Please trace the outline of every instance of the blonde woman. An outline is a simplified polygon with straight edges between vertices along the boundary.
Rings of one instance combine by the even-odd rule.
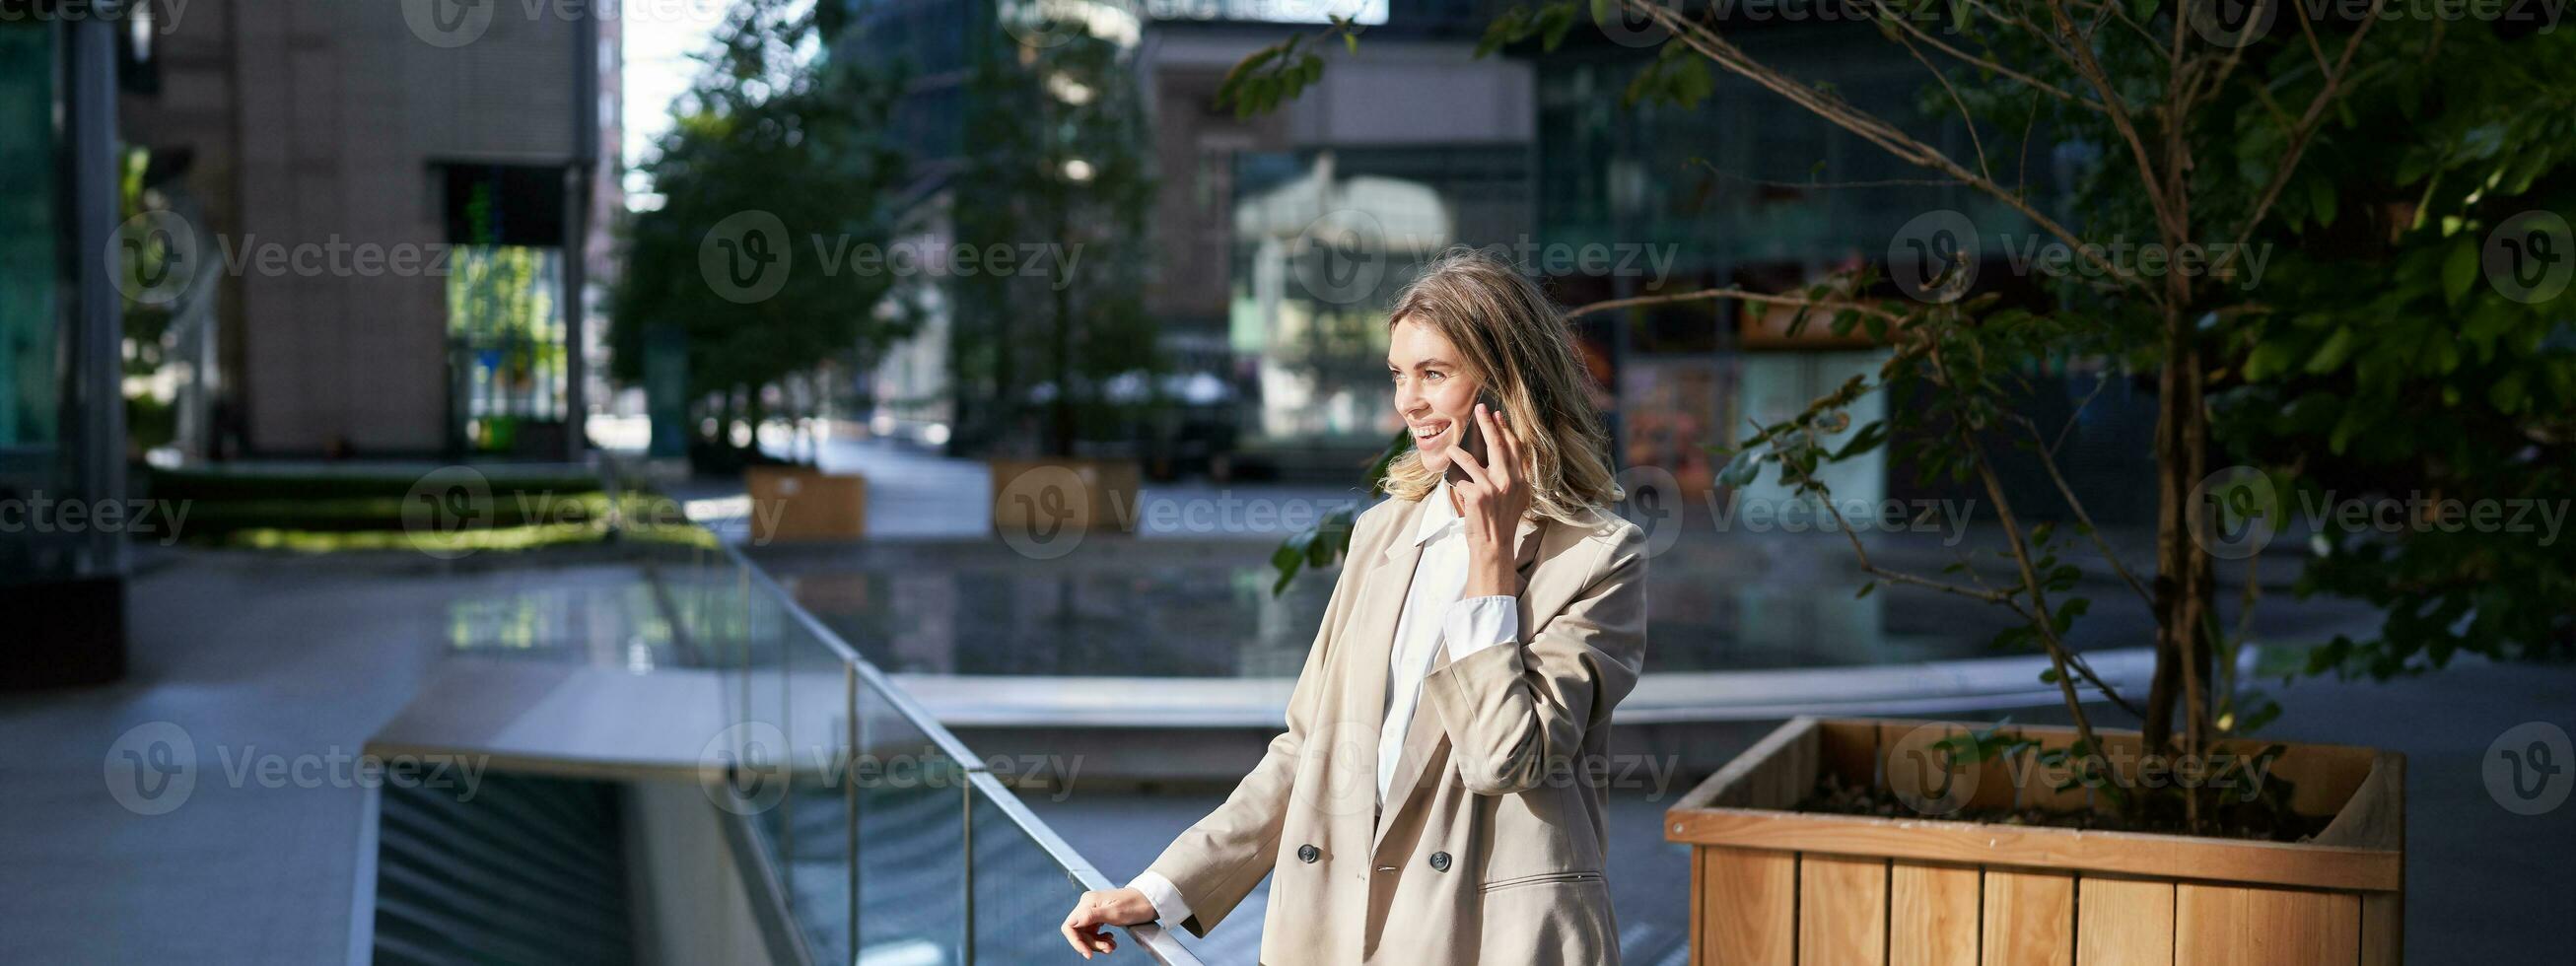
[[[1463,250],[1440,258],[1400,295],[1389,316],[1392,399],[1416,446],[1389,467],[1387,500],[1358,516],[1344,565],[1286,710],[1286,730],[1222,805],[1186,831],[1125,889],[1086,892],[1062,926],[1063,936],[1086,958],[1117,946],[1106,927],[1156,921],[1205,937],[1266,876],[1272,876],[1260,961],[1269,964],[1617,964],[1619,949],[1606,874],[1602,781],[1612,711],[1639,677],[1648,623],[1642,531],[1605,509],[1621,495],[1604,460],[1608,447],[1565,321],[1536,287],[1495,258]]]

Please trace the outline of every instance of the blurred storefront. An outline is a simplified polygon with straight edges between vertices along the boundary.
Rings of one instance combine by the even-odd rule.
[[[206,359],[193,384],[212,396],[173,439],[174,457],[285,456],[579,458],[579,420],[604,387],[592,371],[601,353],[593,302],[613,262],[609,221],[623,206],[619,166],[620,19],[614,4],[358,4],[306,0],[195,0],[171,20],[130,31],[126,92],[120,111],[131,148],[146,159],[141,216],[189,229],[212,283],[169,302],[213,319],[196,351]]]

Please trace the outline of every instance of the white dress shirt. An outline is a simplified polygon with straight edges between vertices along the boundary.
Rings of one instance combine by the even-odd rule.
[[[1430,668],[1434,646],[1445,646],[1453,663],[1483,649],[1516,642],[1519,634],[1516,597],[1503,595],[1461,598],[1468,575],[1468,554],[1463,521],[1452,504],[1448,483],[1445,479],[1428,495],[1413,541],[1422,547],[1389,653],[1388,687],[1376,763],[1377,801],[1381,809],[1418,705],[1423,680]],[[1175,929],[1191,915],[1185,900],[1166,878],[1147,869],[1129,883],[1153,904],[1159,923]]]

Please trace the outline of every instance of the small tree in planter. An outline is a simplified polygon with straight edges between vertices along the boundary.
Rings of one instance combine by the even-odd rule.
[[[1156,323],[1144,308],[1144,250],[1154,189],[1143,101],[1136,86],[1133,38],[1096,28],[1074,11],[1045,4],[1002,4],[993,29],[971,41],[985,43],[970,80],[962,173],[953,192],[956,230],[961,244],[1011,249],[1020,267],[963,274],[951,287],[957,298],[949,359],[960,415],[951,451],[990,451],[994,523],[1001,532],[1048,531],[1063,523],[1085,530],[1136,527],[1142,464],[1130,454],[1086,452],[1086,445],[1136,440],[1147,433],[1145,415],[1158,401],[1162,363]]]
[[[1007,19],[987,33],[970,82],[962,173],[956,178],[955,223],[960,244],[1011,249],[1019,264],[963,274],[951,284],[957,300],[950,361],[961,407],[957,448],[1002,444],[1058,458],[1075,456],[1076,442],[1121,438],[1138,407],[1121,386],[1160,369],[1156,327],[1143,306],[1145,247],[1154,188],[1145,118],[1128,39],[1096,33],[1086,22],[1052,6],[1005,4],[995,15]]]
[[[1883,566],[1853,537],[1865,595],[1887,582],[1983,601],[2022,618],[2003,638],[2040,650],[2074,727],[2065,736],[1958,729],[1940,743],[1951,775],[1990,772],[1997,762],[2050,767],[2060,777],[1999,802],[2047,806],[2084,824],[2183,832],[2139,846],[2191,858],[2143,863],[2046,840],[2016,853],[1990,828],[1934,846],[1860,827],[1676,821],[1677,840],[1725,826],[1737,845],[2363,891],[2367,946],[2394,943],[2397,765],[2362,752],[2253,746],[2239,740],[2277,710],[2234,677],[2249,626],[2220,621],[2219,560],[2248,558],[2298,499],[2398,482],[2464,501],[2529,499],[2569,491],[2576,361],[2564,335],[2568,267],[2535,256],[2564,237],[2570,200],[2567,79],[2576,68],[2576,38],[2509,25],[2383,18],[2380,2],[2332,9],[2260,0],[2234,25],[2211,7],[2090,0],[1859,0],[1882,39],[1928,69],[1926,107],[1966,119],[1973,156],[1958,157],[1839,96],[1764,64],[1717,18],[1646,0],[1516,6],[1492,23],[1487,49],[1530,42],[1550,50],[1588,18],[1658,32],[1660,50],[1638,70],[1628,95],[1691,102],[1712,92],[1712,68],[1749,81],[1833,126],[2019,212],[2068,266],[2048,305],[2010,305],[1976,290],[1974,227],[1916,237],[1921,257],[1887,266],[1903,297],[1890,297],[1875,265],[1788,294],[1719,289],[1653,299],[1732,299],[1800,305],[1797,327],[1863,330],[1894,349],[1875,377],[1856,378],[1785,421],[1754,427],[1720,475],[1731,486],[1769,472],[1841,520],[1817,469],[1895,441],[1917,470],[1974,483],[1996,515],[2005,567],[1991,580],[1968,561],[1935,575]],[[2338,638],[2312,651],[2304,669],[2387,676],[2437,667],[2455,652],[2560,657],[2576,648],[2571,552],[2542,537],[2420,525],[2399,534],[2321,529],[2300,590],[2361,596],[2389,612],[2376,639]],[[2133,567],[2110,548],[2054,458],[2064,433],[2017,410],[2027,373],[2065,359],[2155,379],[2156,551],[2152,566]],[[1801,724],[1711,780],[1687,805],[1786,808],[1833,771],[1886,791],[1895,748],[1874,723]],[[2096,553],[2154,615],[2156,666],[2147,695],[2119,694],[2066,642],[2087,608],[2075,555]],[[2270,770],[2282,754],[2342,760],[2344,797],[2326,802],[2279,782],[2260,800],[2224,799],[2205,781],[2140,784],[2108,756]],[[1236,103],[1264,109],[1315,80],[1322,39],[1356,43],[1357,27],[1340,22],[1248,58],[1228,83]],[[2200,849],[2202,832],[2296,839],[2332,817],[2317,841],[2368,852],[2372,877],[2308,876],[2264,866],[2266,853]],[[2016,162],[2040,126],[2097,157],[2069,204],[2047,205],[2023,190]],[[2063,526],[2034,520],[2006,488],[1995,461],[2009,449],[2029,453],[2063,499]],[[1784,884],[1768,860],[1700,876],[1757,907]],[[1887,422],[1850,427],[1847,407],[1881,390],[1900,396]],[[2138,719],[2136,736],[2096,732],[2088,693]],[[1303,539],[1295,564],[1327,562],[1331,532]],[[2242,255],[2256,245],[2277,255],[2261,289]],[[2260,591],[2253,560],[2245,559],[2246,610]],[[2162,895],[2170,902],[2226,901],[2167,887]],[[1890,898],[1881,890],[1876,921],[1894,932]],[[2249,465],[2213,473],[2218,451]],[[1807,883],[1846,882],[1829,866]],[[2168,258],[2132,258],[2143,241]]]
[[[861,253],[882,251],[897,234],[896,196],[908,176],[903,151],[888,132],[903,78],[853,58],[816,54],[817,30],[810,4],[755,0],[737,5],[702,59],[705,66],[645,168],[664,204],[634,216],[625,227],[626,264],[611,295],[607,334],[612,372],[622,383],[644,383],[657,344],[684,354],[690,453],[701,471],[727,472],[771,462],[754,442],[735,443],[735,425],[759,426],[775,406],[812,416],[828,373],[866,370],[886,346],[912,333],[917,321],[897,292],[898,277]]]

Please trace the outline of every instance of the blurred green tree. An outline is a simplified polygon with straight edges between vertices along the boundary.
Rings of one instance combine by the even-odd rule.
[[[733,9],[699,78],[677,108],[676,123],[645,167],[661,207],[635,214],[626,227],[626,265],[611,296],[608,336],[615,379],[641,382],[655,332],[674,333],[685,349],[691,432],[713,420],[716,432],[698,443],[736,459],[754,458],[731,439],[737,424],[758,425],[767,413],[766,394],[799,400],[788,384],[820,383],[824,372],[864,371],[889,344],[913,332],[917,321],[903,300],[888,298],[899,286],[885,253],[903,215],[894,201],[906,175],[905,155],[889,137],[889,119],[903,84],[899,73],[824,53],[809,5],[791,0],[744,0]]]
[[[1148,226],[1155,185],[1131,39],[1102,35],[1063,10],[1026,4],[996,26],[970,80],[963,163],[953,194],[956,241],[990,252],[1007,245],[1014,269],[963,274],[954,281],[955,310],[950,363],[959,407],[958,447],[1033,447],[1048,456],[1073,456],[1077,440],[1130,440],[1142,432],[1136,418],[1155,401],[1162,369],[1156,329],[1143,304]]]

